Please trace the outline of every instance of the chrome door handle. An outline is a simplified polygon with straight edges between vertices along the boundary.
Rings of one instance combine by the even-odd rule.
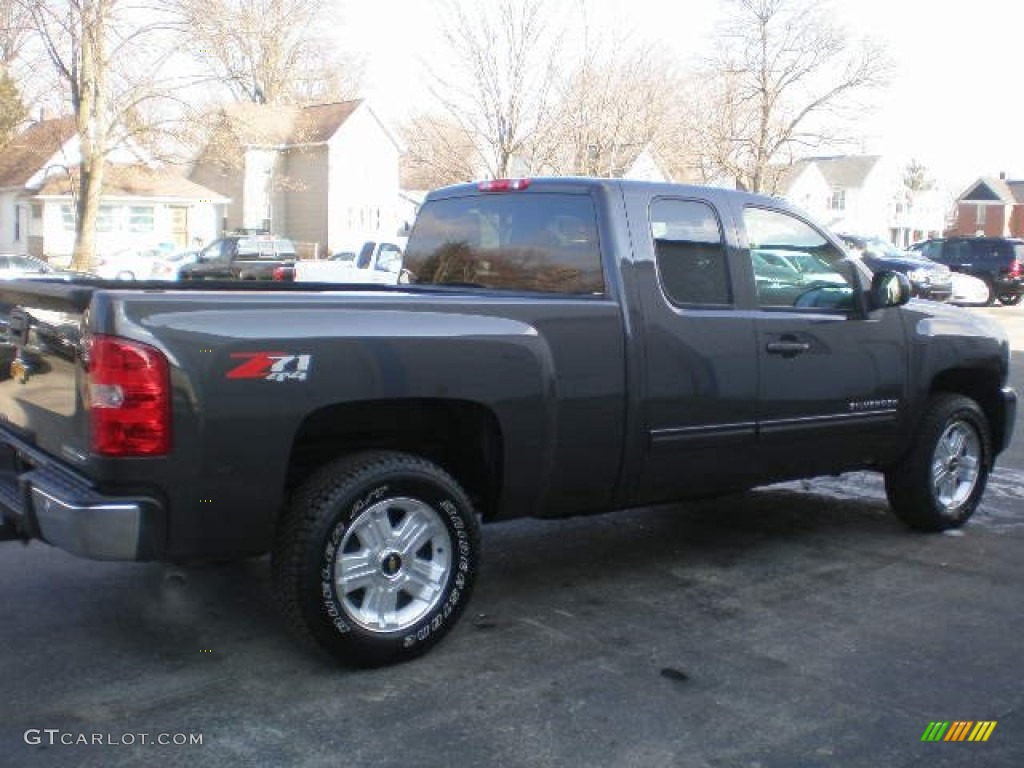
[[[805,352],[810,349],[810,344],[806,342],[794,341],[777,341],[766,344],[766,351],[771,354],[777,354],[785,356],[794,356]]]

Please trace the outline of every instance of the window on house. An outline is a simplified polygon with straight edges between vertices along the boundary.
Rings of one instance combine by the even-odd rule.
[[[832,192],[827,201],[827,207],[831,210],[836,210],[840,211],[845,210],[845,189],[835,189]]]
[[[42,205],[37,203],[31,205],[32,217],[33,219],[38,220],[42,219]]]
[[[976,205],[976,222],[977,226],[984,226],[986,222],[986,214],[987,206],[980,204]]]
[[[105,205],[101,205],[98,211],[96,221],[96,230],[100,232],[109,232],[114,230],[115,219],[113,206]]]
[[[73,205],[66,205],[61,205],[61,216],[63,229],[67,231],[75,231],[76,213]]]
[[[151,206],[131,206],[129,210],[129,227],[131,232],[152,232],[154,229],[154,208]]]

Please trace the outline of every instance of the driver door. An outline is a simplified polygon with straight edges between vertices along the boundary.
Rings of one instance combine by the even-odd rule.
[[[886,309],[865,313],[860,299],[861,277],[845,253],[813,225],[790,211],[750,205],[743,208],[742,220],[755,281],[755,323],[758,360],[758,463],[769,477],[800,476],[827,473],[872,462],[880,448],[890,445],[906,400],[907,363],[899,309]],[[814,274],[759,266],[758,253],[782,257],[789,253],[792,264],[811,255],[821,267]]]

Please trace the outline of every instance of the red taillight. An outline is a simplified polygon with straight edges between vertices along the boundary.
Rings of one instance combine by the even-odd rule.
[[[480,182],[477,188],[481,191],[488,192],[494,192],[517,191],[526,189],[530,183],[530,179],[520,178],[518,179],[497,179]]]
[[[1014,278],[1021,277],[1022,271],[1022,266],[1020,260],[1015,259],[1011,262],[1009,272],[1009,276]]]
[[[272,279],[275,281],[293,281],[295,272],[294,267],[288,266],[278,266],[272,270]]]
[[[163,353],[150,346],[110,336],[96,335],[89,339],[86,364],[87,378],[87,406],[90,412],[92,429],[91,448],[97,454],[122,457],[166,455],[171,448],[171,419],[169,365]]]

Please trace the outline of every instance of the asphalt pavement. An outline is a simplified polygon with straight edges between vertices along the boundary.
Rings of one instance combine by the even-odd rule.
[[[266,560],[184,570],[156,564],[101,563],[81,560],[41,544],[0,546],[0,766],[658,766],[800,767],[1013,766],[1024,765],[1024,428],[1020,424],[979,512],[963,530],[934,536],[909,533],[888,513],[877,477],[866,473],[789,484],[713,501],[550,522],[518,521],[484,528],[484,571],[468,612],[443,644],[413,663],[373,671],[345,670],[294,645],[272,608]],[[1016,350],[1015,386],[1024,393],[1024,307],[979,309],[1007,326]],[[995,723],[986,741],[921,741],[936,723]]]

